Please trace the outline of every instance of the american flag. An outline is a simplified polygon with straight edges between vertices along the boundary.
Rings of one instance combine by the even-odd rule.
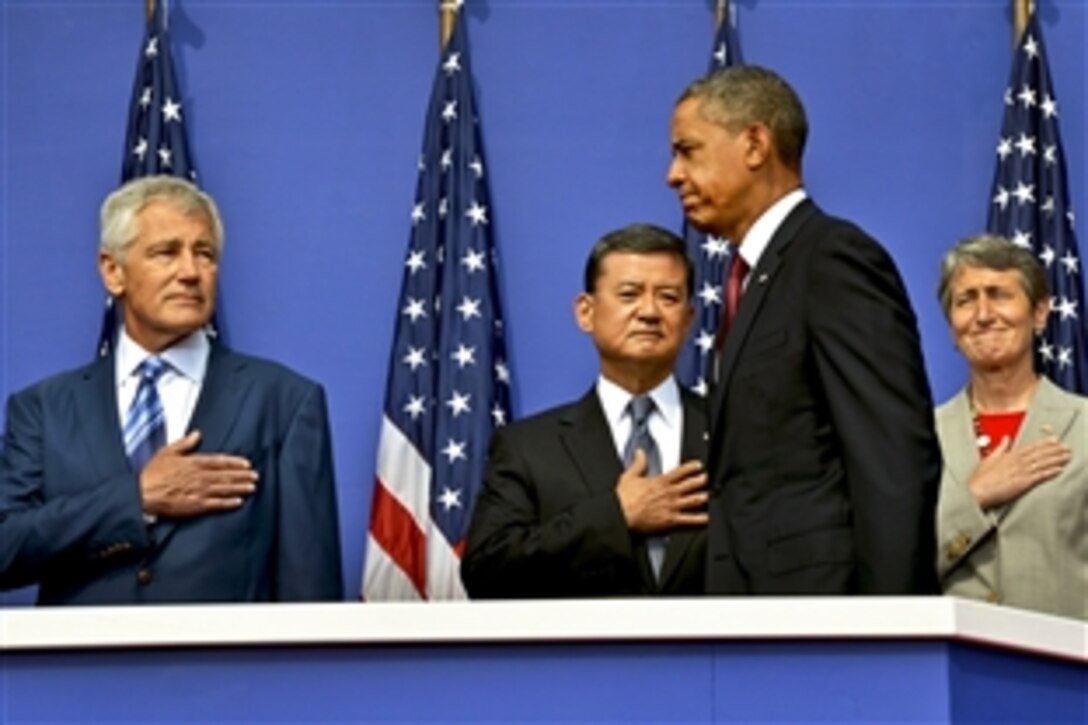
[[[1045,267],[1052,294],[1052,310],[1036,353],[1036,367],[1065,389],[1084,395],[1088,392],[1088,366],[1084,312],[1084,287],[1074,229],[1074,216],[1070,206],[1064,155],[1058,126],[1059,108],[1050,75],[1041,29],[1033,13],[1016,48],[1009,84],[1004,94],[1004,112],[987,226],[988,230],[1035,252]]]
[[[465,598],[459,574],[460,559],[476,496],[483,481],[487,446],[494,427],[505,424],[510,414],[510,375],[507,362],[487,178],[470,68],[465,23],[459,20],[440,58],[428,110],[418,180],[388,376],[362,590],[363,600],[428,600]]]
[[[680,383],[702,396],[707,394],[713,360],[714,344],[723,309],[723,284],[732,248],[725,239],[700,233],[685,222],[684,233],[689,255],[695,264],[695,320],[688,340],[681,350],[676,371]],[[719,24],[715,37],[709,64],[709,71],[743,63],[737,34],[735,6],[730,5],[727,18]]]
[[[167,22],[167,0],[159,0],[147,20],[145,34],[140,50],[130,105],[121,174],[121,183],[143,176],[163,174],[182,176],[196,183],[196,171],[189,148],[182,111],[181,96],[174,71]],[[112,298],[107,300],[98,346],[100,356],[108,355],[115,341],[118,321]]]

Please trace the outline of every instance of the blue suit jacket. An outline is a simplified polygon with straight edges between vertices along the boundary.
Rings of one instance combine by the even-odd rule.
[[[325,400],[322,387],[277,364],[213,345],[202,389],[188,429],[203,432],[199,450],[245,456],[259,473],[256,492],[237,510],[182,519],[162,519],[149,527],[142,515],[137,472],[132,470],[125,454],[118,421],[113,357],[49,378],[9,398],[3,449],[0,453],[0,588],[39,584],[38,604],[122,604],[208,601],[212,602],[340,599],[342,595],[337,510]]]

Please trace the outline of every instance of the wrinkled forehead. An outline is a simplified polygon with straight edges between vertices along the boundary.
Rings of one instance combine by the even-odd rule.
[[[204,227],[204,237],[218,246],[221,242],[216,230],[213,217],[201,204],[192,200],[162,195],[149,198],[136,212],[135,219],[138,234],[149,230],[152,226],[160,231],[179,224],[189,225],[196,224]]]
[[[1014,267],[1001,268],[967,261],[962,261],[954,270],[951,280],[951,287],[953,291],[977,288],[1001,288],[1013,287],[1027,293],[1027,287],[1026,282],[1020,270]]]

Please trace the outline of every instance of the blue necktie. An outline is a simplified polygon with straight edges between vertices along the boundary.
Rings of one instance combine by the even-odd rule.
[[[632,420],[632,429],[624,450],[625,465],[630,465],[637,449],[642,449],[647,458],[646,476],[655,476],[662,472],[660,453],[648,425],[649,419],[655,408],[654,400],[647,396],[637,396],[632,398],[628,405],[628,411]],[[665,553],[666,536],[653,536],[646,539],[648,554],[655,578],[659,579]]]
[[[141,471],[156,451],[166,443],[164,411],[156,386],[157,381],[168,365],[159,357],[153,356],[147,358],[138,366],[137,371],[140,377],[140,383],[128,412],[123,432],[126,453],[135,472]]]

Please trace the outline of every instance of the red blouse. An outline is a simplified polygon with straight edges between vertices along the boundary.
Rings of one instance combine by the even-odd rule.
[[[975,431],[981,456],[986,458],[1006,437],[1014,441],[1026,414],[1025,410],[1017,412],[977,414],[974,419]]]

